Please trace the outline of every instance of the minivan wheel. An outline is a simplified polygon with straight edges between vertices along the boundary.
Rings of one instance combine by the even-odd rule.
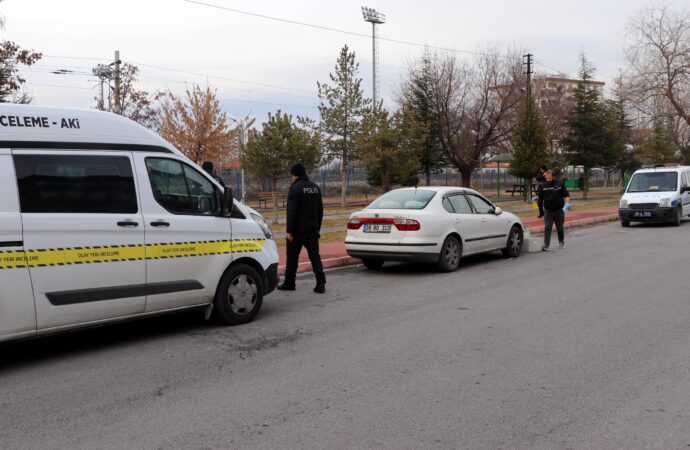
[[[232,325],[247,323],[253,320],[260,310],[264,291],[262,278],[253,267],[243,264],[238,264],[229,268],[222,277],[214,300],[214,310],[219,320],[227,324]]]
[[[362,260],[363,265],[368,269],[373,270],[375,270],[380,269],[383,265],[384,264],[384,260],[380,259],[375,259],[367,258]]]
[[[439,257],[439,260],[437,264],[437,269],[442,272],[451,272],[458,269],[462,252],[461,242],[454,236],[448,236],[444,241]]]
[[[514,258],[519,256],[521,252],[523,244],[523,232],[520,226],[516,226],[518,225],[512,227],[508,236],[506,247],[502,250],[502,254],[507,258]]]
[[[681,213],[679,208],[678,207],[674,209],[674,213],[672,221],[673,226],[680,226],[681,220]]]

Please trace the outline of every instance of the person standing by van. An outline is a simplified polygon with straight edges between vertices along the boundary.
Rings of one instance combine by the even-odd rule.
[[[286,255],[287,259],[284,282],[278,286],[278,290],[295,290],[295,281],[299,257],[302,247],[306,247],[316,280],[315,293],[325,293],[325,275],[319,253],[319,234],[323,218],[323,208],[322,195],[318,186],[307,178],[305,167],[297,162],[290,170],[293,180],[288,192],[286,229],[287,235]]]
[[[553,170],[547,170],[545,174],[546,181],[539,188],[537,195],[544,206],[544,220],[545,224],[544,237],[544,242],[542,247],[542,251],[549,251],[551,234],[553,225],[555,224],[560,248],[564,248],[564,214],[570,210],[570,195],[562,182],[555,179]]]
[[[537,182],[537,189],[539,189],[543,186],[541,185],[546,182],[545,174],[548,169],[546,165],[540,165],[539,173],[534,177]],[[538,218],[544,217],[543,199],[539,197],[537,202],[539,213]]]
[[[209,161],[204,161],[202,165],[202,169],[206,172],[224,188],[225,188],[225,184],[222,179],[218,176],[214,169],[214,167],[213,162]]]

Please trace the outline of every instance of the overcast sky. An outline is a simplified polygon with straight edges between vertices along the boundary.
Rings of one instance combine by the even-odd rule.
[[[214,8],[182,0],[121,0],[113,3],[99,0],[4,0],[0,5],[0,13],[6,16],[6,27],[1,38],[16,41],[21,47],[43,52],[44,58],[25,74],[36,104],[92,107],[98,91],[96,79],[88,74],[56,75],[49,71],[64,69],[87,73],[95,64],[112,62],[114,50],[119,50],[122,60],[140,66],[140,87],[149,91],[168,90],[179,92],[195,84],[215,86],[226,111],[235,116],[253,115],[263,122],[267,112],[278,109],[300,115],[317,116],[316,81],[326,81],[344,44],[355,50],[366,95],[371,95],[371,25],[363,20],[360,7],[364,5],[375,8],[387,15],[387,22],[377,28],[381,37],[467,51],[494,44],[523,47],[535,55],[535,70],[546,73],[563,72],[573,76],[577,73],[579,52],[584,51],[597,69],[597,78],[609,82],[624,64],[624,48],[627,20],[650,2],[643,0],[503,0],[463,1],[426,0],[334,1],[299,0],[281,1],[199,0],[200,2],[267,16],[308,23],[366,35],[358,36],[297,25]],[[406,65],[422,54],[423,47],[380,41],[381,93],[388,106]],[[674,0],[670,5],[687,5],[687,1]]]

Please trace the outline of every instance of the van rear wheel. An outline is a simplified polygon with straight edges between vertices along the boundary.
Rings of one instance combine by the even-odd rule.
[[[264,289],[262,277],[253,267],[243,264],[238,264],[229,268],[222,277],[214,301],[214,311],[219,320],[230,325],[247,323],[253,320],[260,310],[263,298]]]

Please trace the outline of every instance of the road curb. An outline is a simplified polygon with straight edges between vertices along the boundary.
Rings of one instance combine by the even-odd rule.
[[[564,229],[578,228],[620,220],[618,214],[607,215],[570,221],[564,223]],[[324,269],[332,269],[360,264],[362,260],[345,255],[345,256],[330,258],[322,260]],[[307,261],[299,263],[297,273],[302,273],[311,272],[312,268],[310,262]],[[531,234],[544,234],[544,226],[538,226],[528,227]],[[284,275],[285,269],[285,265],[279,267],[279,275]]]

